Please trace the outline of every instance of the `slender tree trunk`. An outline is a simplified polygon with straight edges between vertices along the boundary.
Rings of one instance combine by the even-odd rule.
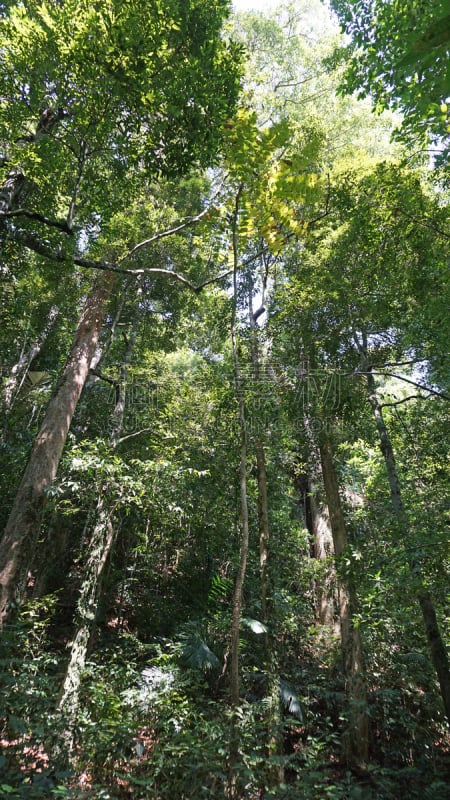
[[[261,442],[257,443],[256,450],[257,479],[258,491],[258,512],[259,546],[260,573],[262,618],[265,628],[269,627],[272,607],[271,596],[272,594],[269,567],[269,547],[270,537],[268,507],[266,462],[264,448]],[[265,633],[265,640],[266,656],[269,657],[270,653],[270,639],[268,633]]]
[[[32,595],[34,599],[43,597],[47,594],[55,592],[63,587],[64,580],[69,570],[74,542],[73,530],[67,522],[67,517],[54,511],[49,522],[47,534],[41,550],[36,554],[37,558],[33,561],[32,570],[34,577],[34,582]]]
[[[105,272],[95,283],[92,291],[86,300],[65,367],[62,371],[42,422],[15,498],[0,546],[0,627],[5,623],[12,608],[17,607],[22,600],[34,546],[38,534],[46,490],[54,480],[74,413],[88,374],[101,329],[107,301],[110,296],[114,281],[114,274]]]
[[[85,567],[83,571],[75,621],[76,632],[71,645],[70,655],[59,703],[59,711],[63,713],[66,725],[62,745],[60,743],[57,754],[66,758],[70,756],[74,741],[74,733],[79,703],[79,689],[88,651],[88,647],[96,617],[98,604],[101,592],[104,569],[113,548],[116,536],[116,530],[114,524],[114,504],[108,504],[107,495],[108,486],[103,486],[97,504],[96,523],[90,540]],[[141,306],[137,304],[132,328],[128,338],[120,372],[120,378],[116,387],[116,400],[113,411],[110,440],[112,453],[119,443],[121,432],[123,428],[128,370],[132,357],[140,319],[142,312]]]
[[[240,695],[239,662],[239,649],[240,627],[243,593],[247,562],[249,542],[249,528],[247,494],[247,475],[246,464],[247,452],[245,430],[241,426],[240,467],[240,521],[241,537],[239,561],[239,565],[234,588],[231,633],[231,657],[230,661],[231,677],[231,701],[234,706],[239,705]],[[240,425],[246,425],[240,409]]]
[[[230,696],[233,713],[231,721],[231,728],[229,762],[229,796],[236,800],[238,789],[237,784],[236,767],[239,757],[239,741],[237,707],[240,701],[240,672],[239,667],[241,614],[243,601],[243,593],[246,571],[249,546],[249,521],[247,491],[247,429],[245,415],[245,401],[239,362],[236,317],[237,301],[238,242],[237,235],[237,221],[241,189],[239,189],[236,198],[232,227],[233,262],[234,266],[233,277],[234,299],[231,328],[231,333],[235,390],[238,407],[238,413],[240,437],[240,460],[239,473],[240,495],[240,539],[239,562],[234,588],[230,640]]]
[[[30,344],[28,348],[24,346],[17,362],[12,368],[5,386],[4,396],[1,405],[1,412],[7,417],[11,411],[15,401],[30,368],[32,362],[40,352],[49,334],[59,315],[59,308],[54,305],[50,310],[44,328],[38,337]]]
[[[347,757],[358,762],[366,762],[368,757],[369,733],[367,706],[367,690],[361,640],[359,629],[353,625],[353,621],[357,606],[357,597],[351,579],[343,575],[338,563],[339,597],[342,653],[343,657],[343,667],[349,701],[350,722],[344,747]],[[348,541],[346,526],[341,504],[337,478],[333,460],[333,453],[331,443],[328,437],[322,433],[319,444],[324,485],[329,513],[335,553],[338,560],[347,549]]]
[[[240,466],[239,470],[240,496],[240,520],[241,538],[239,560],[239,565],[234,588],[230,646],[231,652],[230,666],[231,676],[231,701],[233,706],[238,706],[240,697],[239,662],[239,648],[241,613],[243,598],[243,589],[245,578],[249,544],[249,522],[247,492],[247,431],[245,415],[245,402],[239,361],[236,322],[237,298],[238,242],[237,225],[240,197],[242,189],[240,187],[236,197],[232,228],[233,263],[234,267],[233,276],[234,299],[231,329],[235,390],[238,404],[239,429],[240,433]]]
[[[264,638],[266,682],[266,696],[268,704],[267,735],[267,753],[268,757],[267,774],[269,789],[284,782],[284,768],[281,758],[283,750],[282,724],[280,702],[280,683],[275,638],[273,611],[273,596],[269,557],[270,535],[266,459],[264,441],[265,419],[259,419],[260,428],[257,435],[256,448],[258,524],[262,620],[265,627]],[[261,380],[260,351],[257,327],[252,305],[252,288],[249,295],[249,321],[251,333],[251,351],[253,370],[253,377],[257,386]]]
[[[409,521],[403,501],[400,482],[393,447],[383,415],[381,405],[378,399],[375,380],[368,362],[366,337],[363,335],[363,345],[357,342],[362,361],[362,367],[367,377],[368,400],[374,416],[389,483],[392,505],[399,527],[404,546],[407,542],[409,537]],[[430,593],[426,587],[419,561],[415,558],[409,558],[411,572],[416,584],[416,594],[422,614],[427,639],[430,650],[432,662],[437,676],[446,715],[450,724],[450,667],[447,652],[440,631],[434,604]]]
[[[267,746],[268,764],[267,768],[268,782],[268,787],[272,788],[284,782],[284,768],[281,758],[283,754],[283,735],[280,701],[280,682],[274,632],[274,626],[272,592],[269,564],[269,550],[270,536],[268,506],[266,461],[264,447],[262,441],[258,441],[256,447],[257,478],[258,492],[258,518],[262,618],[265,628],[264,636],[266,683],[266,695],[268,703],[267,735]]]
[[[91,537],[87,559],[83,571],[81,591],[77,606],[76,621],[76,632],[71,644],[70,656],[59,704],[59,710],[64,712],[66,723],[63,750],[69,753],[73,747],[74,727],[79,701],[79,691],[82,673],[84,669],[88,650],[88,644],[96,614],[102,574],[113,544],[115,536],[115,532],[112,520],[112,509],[108,508],[103,493],[99,496],[97,507],[97,520]]]

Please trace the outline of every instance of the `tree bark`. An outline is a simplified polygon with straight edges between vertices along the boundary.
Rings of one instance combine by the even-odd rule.
[[[6,225],[6,215],[10,212],[18,209],[29,187],[28,181],[21,168],[15,166],[9,172],[0,189],[0,240],[5,235]],[[53,130],[65,116],[65,112],[61,108],[56,111],[47,108],[42,111],[34,133],[20,139],[14,143],[26,147],[29,143],[34,143],[38,141]]]
[[[308,464],[301,468],[297,463],[293,470],[294,483],[299,495],[305,526],[308,531],[310,540],[310,556],[320,562],[328,561],[327,572],[314,579],[314,605],[316,618],[319,623],[334,630],[334,615],[335,601],[333,595],[333,588],[336,583],[336,575],[331,559],[334,555],[333,537],[327,508],[322,506],[317,490],[318,473]],[[316,448],[311,437],[308,437],[311,451],[315,452]]]
[[[103,494],[98,497],[97,510],[97,520],[90,540],[88,557],[83,571],[81,591],[77,606],[76,625],[76,632],[71,644],[70,656],[58,709],[64,712],[66,723],[63,746],[66,757],[73,748],[74,728],[79,701],[79,691],[82,673],[84,669],[92,627],[95,620],[97,605],[101,584],[101,577],[115,538],[115,532],[112,520],[112,511],[107,507]]]
[[[314,491],[313,485],[311,485],[311,506],[312,528],[314,547],[314,557],[321,563],[327,563],[325,575],[316,581],[315,596],[316,615],[319,623],[334,631],[335,627],[335,596],[336,576],[334,563],[332,559],[334,551],[332,531],[328,513],[326,508],[321,507],[320,499]]]
[[[93,289],[86,300],[68,357],[48,406],[17,492],[0,545],[0,628],[5,623],[12,609],[17,607],[22,601],[33,551],[39,529],[46,490],[54,480],[75,410],[87,377],[100,333],[107,302],[110,296],[114,282],[114,274],[104,273],[95,283]]]
[[[367,762],[369,742],[369,730],[367,708],[367,689],[361,639],[359,630],[354,624],[354,617],[357,607],[357,597],[351,578],[344,576],[339,560],[348,547],[348,536],[340,499],[338,483],[333,460],[333,451],[329,438],[322,433],[319,443],[323,480],[329,513],[335,553],[338,562],[337,569],[338,573],[341,640],[344,673],[349,701],[349,728],[344,739],[344,753],[351,760],[359,762]]]

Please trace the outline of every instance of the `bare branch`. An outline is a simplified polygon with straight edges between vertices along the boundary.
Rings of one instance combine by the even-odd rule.
[[[107,382],[114,386],[118,386],[120,384],[120,380],[114,379],[106,375],[96,368],[91,368],[90,373],[94,375],[103,381]]]
[[[314,74],[298,81],[291,81],[293,82],[285,81],[281,81],[277,83],[273,89],[274,92],[281,88],[294,88],[309,82],[314,79],[317,78],[317,74]],[[323,72],[318,74],[324,74]],[[293,38],[292,36],[288,38]]]
[[[405,366],[410,365],[428,361],[428,359],[426,358],[416,358],[410,360],[398,362],[386,362],[378,366],[386,367],[401,366]]]

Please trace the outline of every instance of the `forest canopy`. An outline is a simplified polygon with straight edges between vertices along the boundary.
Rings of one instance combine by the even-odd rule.
[[[360,95],[371,95],[378,108],[399,108],[404,114],[403,130],[410,141],[415,137],[423,141],[426,134],[431,134],[435,143],[444,152],[444,158],[448,158],[450,131],[450,16],[446,0],[430,0],[426,2],[406,0],[388,4],[380,0],[332,0],[331,5],[338,17],[343,29],[349,35],[349,42],[344,48],[344,87],[346,91],[357,91]]]
[[[18,0],[1,6],[0,175],[0,482],[0,790],[6,798],[94,800],[225,800],[446,800],[450,775],[450,689],[448,604],[450,435],[448,154],[449,38],[447,7],[443,1],[390,3],[340,0],[288,2],[270,11],[236,11],[227,0],[98,1]]]

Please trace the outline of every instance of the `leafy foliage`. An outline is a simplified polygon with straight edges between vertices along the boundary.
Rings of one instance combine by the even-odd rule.
[[[374,121],[363,104],[333,94],[339,73],[325,74],[323,60],[334,48],[339,35],[322,10],[296,3],[269,17],[250,13],[233,20],[233,36],[246,44],[249,74],[240,111],[230,117],[239,85],[235,50],[220,29],[227,2],[154,2],[143,8],[132,2],[10,4],[2,10],[5,74],[0,126],[10,159],[1,169],[22,168],[30,185],[24,200],[58,222],[65,221],[80,166],[73,236],[38,219],[9,217],[4,242],[6,312],[1,354],[7,372],[41,331],[54,300],[61,314],[33,365],[56,377],[89,282],[73,264],[52,264],[37,253],[25,257],[11,236],[15,229],[46,233],[51,244],[140,271],[119,276],[100,340],[101,359],[85,385],[55,482],[49,488],[27,590],[30,603],[2,634],[0,788],[10,797],[161,800],[235,797],[319,800],[418,798],[445,800],[448,746],[442,703],[416,607],[417,580],[407,568],[413,553],[433,598],[440,627],[445,630],[448,555],[447,334],[447,196],[423,174],[400,164],[401,148],[389,146],[390,117]],[[114,528],[114,545],[106,558],[78,695],[70,772],[62,769],[59,746],[66,730],[57,700],[77,622],[73,622],[100,500]],[[359,605],[351,621],[362,637],[371,735],[367,763],[347,760],[342,745],[351,721],[340,641],[340,583],[342,575],[352,584]],[[239,425],[229,329],[235,311],[247,441],[247,492],[250,538],[239,631],[240,702],[230,705],[230,634],[240,541]],[[3,434],[0,460],[5,517],[51,385],[18,395]],[[407,541],[400,540],[357,347],[363,331],[393,447],[410,523]],[[317,446],[322,430],[331,437],[349,545],[337,560],[328,541],[321,559],[316,534],[328,525]],[[262,542],[258,460],[265,461],[269,539]],[[36,139],[40,109],[62,107],[56,126]],[[124,423],[115,449],[111,447],[111,417],[120,398]],[[229,266],[238,257],[236,309],[231,299]],[[410,15],[399,4],[398,41]],[[178,272],[203,290],[194,292],[174,276]],[[405,44],[416,52],[420,27]],[[395,6],[383,3],[384,28]],[[424,64],[423,90],[433,77]],[[196,166],[215,163],[206,174]],[[391,102],[403,102],[399,88]],[[266,558],[268,581],[261,580]]]
[[[450,49],[450,18],[445,0],[435,0],[426,4],[404,0],[393,4],[369,0],[333,0],[332,4],[346,33],[352,38],[347,48],[344,84],[346,91],[358,90],[360,94],[371,94],[379,108],[393,107],[400,108],[405,114],[404,130],[409,135],[429,133],[437,140],[437,146],[443,148],[444,154],[448,154],[450,75],[448,68]]]

